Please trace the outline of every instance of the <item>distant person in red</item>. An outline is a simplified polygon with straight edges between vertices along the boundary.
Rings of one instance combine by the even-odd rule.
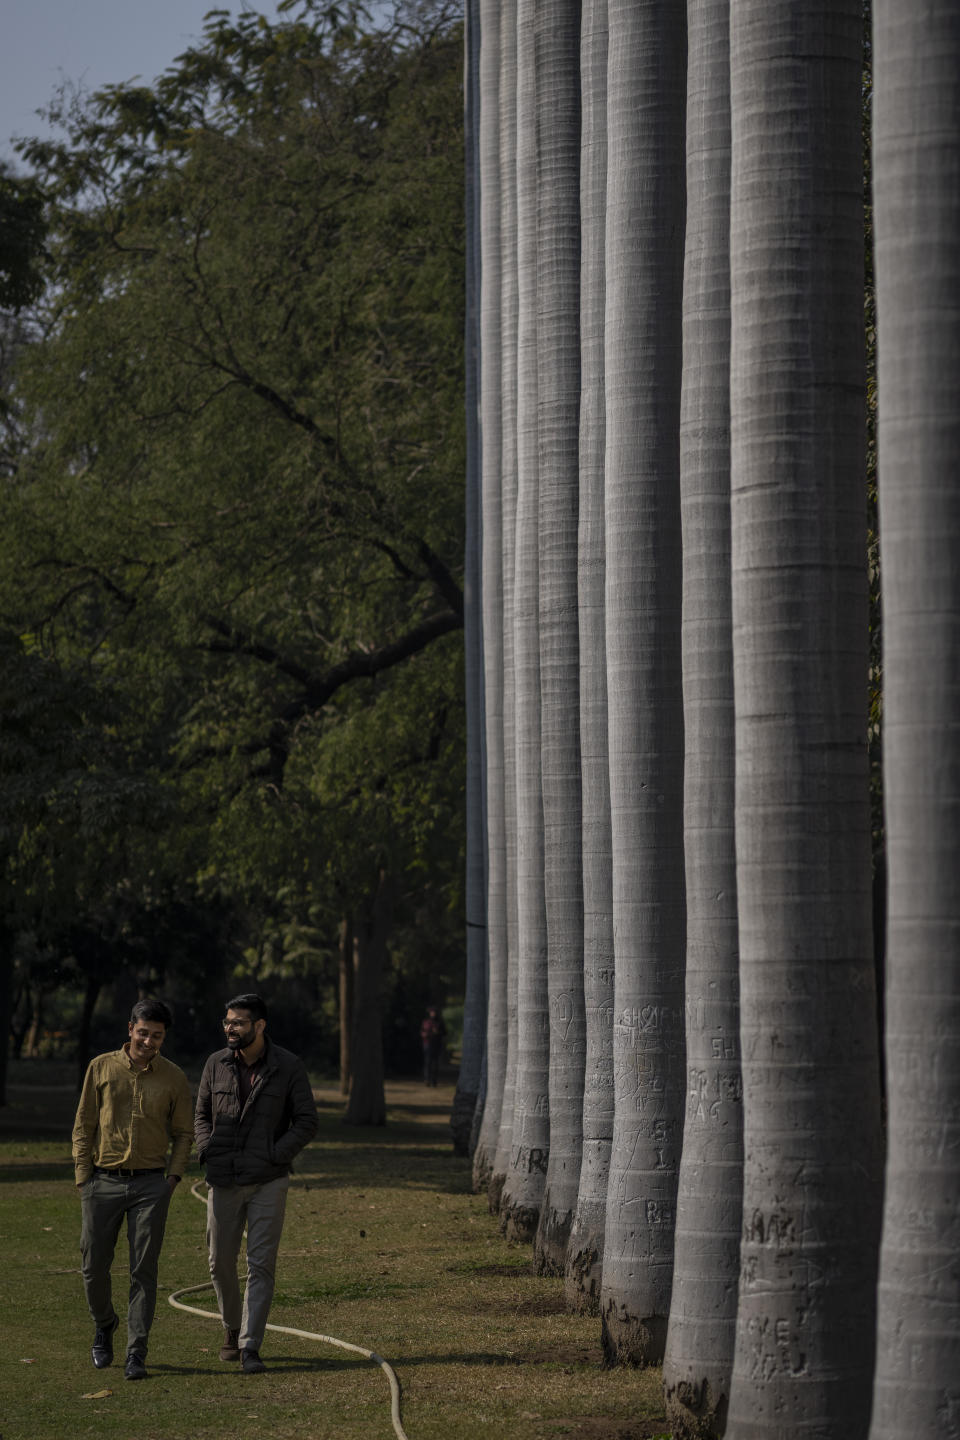
[[[439,1011],[435,1006],[430,1006],[421,1022],[420,1033],[423,1055],[423,1067],[424,1083],[429,1086],[437,1086],[439,1062],[443,1051],[446,1031],[444,1023]]]

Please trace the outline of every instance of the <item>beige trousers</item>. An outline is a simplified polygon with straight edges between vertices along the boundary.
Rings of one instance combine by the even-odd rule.
[[[264,1184],[210,1188],[207,1200],[207,1239],[210,1270],[224,1327],[239,1331],[239,1348],[257,1350],[261,1348],[274,1291],[276,1259],[283,1228],[289,1177],[284,1176]],[[246,1233],[247,1280],[242,1299],[238,1276],[238,1260],[244,1229]]]

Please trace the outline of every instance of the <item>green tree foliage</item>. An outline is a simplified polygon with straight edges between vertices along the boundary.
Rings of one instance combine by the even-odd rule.
[[[105,979],[102,944],[97,954],[73,942],[72,936],[96,929],[109,895],[116,902],[122,890],[129,909],[135,834],[161,813],[165,802],[152,777],[135,772],[118,733],[115,700],[105,686],[97,687],[86,674],[42,655],[29,636],[26,643],[6,631],[0,631],[0,1025],[6,1035],[16,1005],[39,1012],[41,995],[64,985],[95,996]],[[111,958],[111,977],[123,963],[115,948]],[[29,936],[27,944],[17,944],[17,936]],[[0,1104],[3,1088],[0,1064]]]
[[[363,906],[382,867],[389,867],[412,915],[427,895],[439,918],[459,899],[460,828],[463,710],[460,670],[463,432],[462,379],[462,107],[459,27],[443,9],[398,12],[377,27],[308,7],[305,18],[272,24],[251,13],[210,12],[203,39],[151,86],[112,86],[86,103],[55,106],[62,138],[23,147],[46,197],[48,277],[42,332],[18,359],[16,382],[30,440],[3,489],[3,621],[123,696],[130,762],[172,789],[176,819],[154,838],[168,874],[188,878],[195,894],[229,892],[244,912],[246,964],[256,973],[330,950],[339,914]]]
[[[19,310],[37,297],[43,286],[41,267],[45,230],[43,198],[35,183],[12,174],[0,161],[0,307]]]

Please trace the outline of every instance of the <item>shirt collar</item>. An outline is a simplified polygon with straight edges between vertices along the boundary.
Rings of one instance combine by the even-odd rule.
[[[129,1050],[129,1041],[124,1043],[119,1052],[120,1056],[128,1068],[136,1073],[144,1073],[145,1071],[152,1070],[153,1062],[157,1057],[155,1056],[143,1067],[138,1067],[134,1065],[130,1057]]]

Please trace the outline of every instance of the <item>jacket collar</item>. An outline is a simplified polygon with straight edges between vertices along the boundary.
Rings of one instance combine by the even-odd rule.
[[[273,1046],[269,1036],[264,1033],[264,1049],[261,1055],[254,1064],[262,1066],[264,1071],[271,1069],[274,1063]],[[239,1051],[235,1051],[227,1047],[223,1053],[225,1059],[236,1066],[241,1064]]]

